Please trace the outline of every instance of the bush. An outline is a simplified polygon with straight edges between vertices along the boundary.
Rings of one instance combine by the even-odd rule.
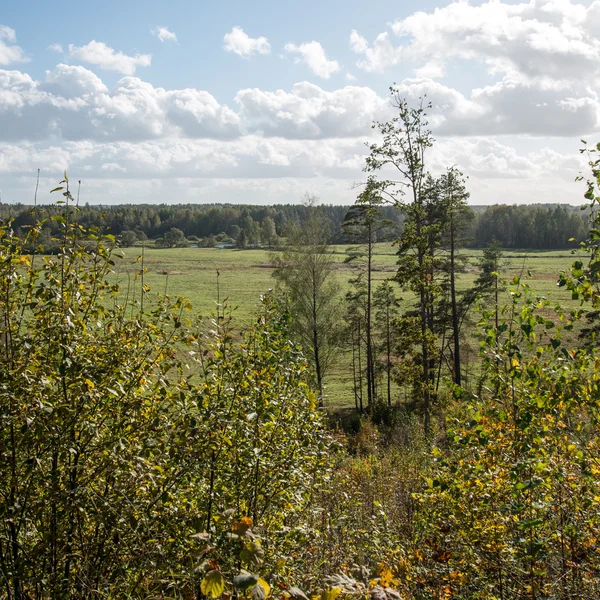
[[[211,535],[225,511],[238,519],[248,516],[266,534],[294,521],[327,472],[327,442],[314,396],[305,383],[306,361],[286,339],[287,317],[280,317],[269,298],[265,299],[256,321],[235,344],[223,318],[216,320],[205,338],[183,318],[190,306],[184,299],[154,298],[145,287],[142,297],[131,305],[111,279],[114,238],[82,229],[75,221],[77,213],[67,207],[58,219],[64,231],[57,256],[28,256],[23,249],[35,243],[42,225],[33,226],[23,240],[16,237],[9,224],[0,227],[0,508],[0,587],[13,598],[161,597],[198,595],[202,574],[197,561],[198,542],[191,535],[201,531]],[[238,562],[223,558],[223,571],[232,573]],[[189,348],[187,366],[175,348]],[[265,559],[274,561],[275,546]]]

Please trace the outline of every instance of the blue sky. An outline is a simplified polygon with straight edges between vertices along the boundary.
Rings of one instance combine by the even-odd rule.
[[[319,39],[328,53],[352,70],[355,60],[348,44],[348,33],[360,24],[361,32],[368,37],[375,37],[387,22],[419,10],[436,7],[436,2],[411,2],[373,1],[367,9],[364,1],[333,0],[296,2],[252,1],[197,2],[177,0],[166,2],[119,1],[87,2],[50,2],[37,0],[26,4],[12,2],[0,12],[0,23],[13,28],[18,34],[19,43],[34,59],[26,71],[37,78],[56,65],[57,56],[46,50],[52,43],[83,45],[95,39],[129,54],[152,53],[152,66],[137,73],[155,85],[170,88],[210,88],[211,93],[221,101],[230,101],[241,87],[258,87],[265,89],[289,88],[301,78],[311,77],[308,69],[290,69],[289,63],[279,58],[286,43]],[[259,61],[241,61],[235,54],[223,52],[223,36],[235,26],[241,26],[251,38],[266,34],[272,47],[272,53]],[[360,78],[364,83],[378,87],[383,94],[394,78],[410,75],[410,68],[399,66],[385,81],[366,73]],[[158,23],[177,33],[178,44],[163,44],[149,33]],[[343,70],[324,83],[324,89],[333,89],[345,84]],[[119,78],[119,74],[110,74],[102,78],[105,82],[114,84]]]
[[[5,3],[0,12],[0,189],[3,201],[29,201],[37,167],[41,169],[43,185],[50,187],[64,168],[84,182],[84,198],[91,202],[298,202],[306,191],[329,203],[351,203],[354,199],[353,183],[363,181],[365,142],[373,141],[372,120],[394,116],[386,95],[393,82],[412,103],[424,94],[433,104],[429,119],[437,141],[427,164],[434,173],[456,163],[468,175],[473,203],[516,202],[580,202],[582,189],[573,180],[584,165],[577,151],[581,136],[595,142],[600,126],[600,7],[563,0],[538,0],[530,2],[412,2],[327,0],[298,2],[141,2],[108,0],[103,2],[51,2]]]

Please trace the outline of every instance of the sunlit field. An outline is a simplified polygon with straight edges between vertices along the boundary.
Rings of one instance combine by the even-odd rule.
[[[192,302],[194,316],[209,317],[216,307],[218,298],[230,308],[234,319],[242,324],[250,319],[262,295],[275,286],[271,261],[272,252],[260,249],[239,250],[235,249],[193,248],[157,249],[150,245],[144,249],[145,283],[153,291],[174,297],[183,296]],[[507,264],[502,273],[508,281],[517,276],[526,279],[534,292],[566,307],[575,307],[570,295],[556,286],[560,271],[568,268],[574,258],[568,251],[507,251],[504,256]],[[349,356],[342,353],[326,379],[326,405],[331,408],[348,407],[354,405]],[[123,258],[118,260],[115,268],[121,289],[132,295],[140,295],[142,281],[134,276],[140,271],[142,247],[122,249]],[[377,244],[374,268],[374,285],[395,276],[396,249],[392,244]],[[333,276],[338,280],[342,296],[350,287],[349,281],[356,267],[345,263],[347,245],[332,246],[337,263]],[[468,260],[465,272],[459,275],[459,288],[464,289],[471,286],[479,271],[478,262],[482,255],[482,250],[464,249],[463,254]],[[408,307],[412,302],[413,297],[410,291],[402,291],[398,285],[397,294],[403,298],[403,306]],[[473,340],[468,349],[472,359],[476,357],[478,343],[475,337],[476,330],[472,326]],[[397,401],[403,401],[404,391],[396,388],[394,392]],[[477,314],[473,310],[472,319],[477,321]],[[503,299],[509,303],[508,292]],[[478,361],[472,360],[475,370]]]

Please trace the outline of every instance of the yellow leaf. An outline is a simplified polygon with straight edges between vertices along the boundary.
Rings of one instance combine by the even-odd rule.
[[[338,587],[335,587],[324,591],[321,596],[321,600],[334,600],[341,594],[342,590],[342,589]]]
[[[261,586],[264,590],[267,598],[270,594],[270,586],[264,579],[260,578],[259,577],[257,584]]]
[[[201,583],[201,591],[205,596],[209,596],[213,598],[218,598],[223,593],[225,584],[222,574],[217,570],[212,570],[207,572]]]
[[[381,570],[380,577],[380,585],[385,588],[388,587],[393,578],[393,574],[392,573],[389,569],[385,568]]]

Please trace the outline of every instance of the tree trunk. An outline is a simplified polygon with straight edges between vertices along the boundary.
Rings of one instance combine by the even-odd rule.
[[[454,383],[459,386],[461,385],[461,368],[460,351],[459,328],[459,321],[456,296],[455,275],[455,236],[453,216],[452,211],[450,211],[450,281],[451,295],[452,317],[454,352]]]
[[[372,344],[371,321],[371,305],[372,265],[373,243],[372,223],[368,219],[367,224],[368,229],[367,232],[368,237],[367,242],[367,290],[365,324],[367,363],[366,379],[367,387],[367,400],[368,410],[371,411],[375,398],[375,383],[374,360]]]
[[[319,336],[317,320],[317,290],[315,278],[313,275],[312,315],[313,335],[313,349],[318,390],[319,392],[319,402],[318,400],[319,407],[323,407],[323,393],[322,376],[319,352]]]
[[[359,389],[360,411],[362,414],[364,410],[362,391],[363,389],[362,374],[362,367],[361,344],[361,334],[360,319],[358,322],[358,367]]]
[[[389,300],[386,309],[386,339],[387,361],[387,395],[388,407],[391,407],[391,340],[390,327]]]
[[[359,411],[359,398],[357,380],[357,371],[356,350],[356,346],[354,334],[355,333],[351,332],[352,340],[352,362],[353,384],[353,389],[355,400],[355,408]],[[358,343],[360,344],[360,339]]]

